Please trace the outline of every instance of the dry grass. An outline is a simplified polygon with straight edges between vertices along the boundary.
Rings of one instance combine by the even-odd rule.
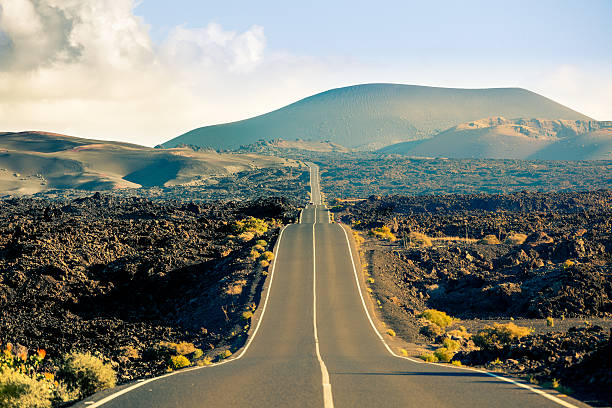
[[[481,243],[479,244],[490,245],[497,245],[501,244],[501,243],[498,238],[494,235],[490,234],[492,235],[487,235],[477,242]]]
[[[504,241],[506,244],[513,245],[522,245],[526,239],[528,235],[517,233],[512,233],[508,235]]]
[[[431,238],[424,234],[417,232],[410,232],[408,236],[409,240],[410,246],[425,247],[430,247],[432,246],[432,242]]]

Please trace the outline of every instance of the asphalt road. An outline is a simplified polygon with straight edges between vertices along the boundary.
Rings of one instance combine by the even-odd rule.
[[[586,406],[566,397],[558,398],[556,402],[533,391],[482,372],[460,369],[446,365],[422,363],[392,355],[373,327],[366,312],[364,296],[359,287],[356,271],[360,268],[356,252],[349,245],[348,235],[340,225],[329,223],[328,211],[322,206],[318,182],[318,168],[311,166],[313,204],[304,209],[299,224],[290,225],[283,230],[276,249],[277,256],[258,311],[262,313],[245,351],[219,365],[177,373],[169,376],[97,394],[78,406],[191,408],[202,407],[525,407]]]

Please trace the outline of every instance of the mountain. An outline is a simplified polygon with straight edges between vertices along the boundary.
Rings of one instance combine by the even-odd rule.
[[[50,189],[67,189],[102,190],[129,187],[133,188],[197,183],[211,176],[222,175],[255,168],[289,166],[298,165],[294,161],[272,157],[249,154],[220,154],[213,151],[194,151],[188,148],[156,149],[125,143],[85,139],[58,134],[41,132],[26,132],[12,133],[0,133],[0,192],[17,194],[30,194]]]
[[[427,140],[394,144],[378,150],[382,153],[393,153],[414,156],[460,158],[538,159],[547,160],[585,160],[612,159],[612,122],[529,119],[506,119],[502,117],[492,117],[459,125],[442,132]]]
[[[245,120],[195,129],[164,143],[162,147],[173,147],[184,144],[221,149],[233,149],[261,140],[288,139],[297,138],[316,141],[324,139],[349,148],[374,149],[402,141],[424,139],[452,126],[490,116],[519,117],[540,117],[549,119],[590,120],[588,117],[533,92],[518,88],[469,89],[440,88],[409,85],[385,84],[366,84],[334,89],[314,95],[272,112]]]

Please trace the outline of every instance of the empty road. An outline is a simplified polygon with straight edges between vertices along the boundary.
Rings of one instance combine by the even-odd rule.
[[[441,364],[428,364],[392,355],[371,323],[356,276],[360,268],[357,254],[350,243],[347,232],[338,224],[330,223],[328,212],[321,203],[317,166],[311,165],[311,203],[303,211],[300,224],[288,225],[282,232],[276,247],[276,256],[258,312],[262,314],[245,348],[222,364],[186,371],[98,394],[77,406],[186,408],[207,407],[533,407],[586,406],[569,398],[538,394],[534,391],[478,371],[465,370]]]

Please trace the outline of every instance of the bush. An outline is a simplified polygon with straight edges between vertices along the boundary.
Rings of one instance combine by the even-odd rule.
[[[453,340],[449,338],[445,338],[443,342],[443,347],[452,352],[459,350],[460,344],[458,341]]]
[[[193,343],[183,342],[178,343],[168,342],[160,342],[159,345],[162,349],[170,354],[181,355],[187,355],[195,352],[196,348]]]
[[[503,347],[505,345],[509,344],[516,339],[519,339],[530,334],[532,330],[526,327],[518,326],[512,322],[505,324],[494,323],[493,326],[487,326],[472,337],[475,345],[484,349],[494,349]]]
[[[243,312],[242,313],[242,317],[244,320],[248,320],[252,318],[253,317],[253,313],[250,311],[245,311]]]
[[[454,319],[446,314],[445,312],[432,309],[427,309],[417,317],[422,317],[431,322],[437,325],[441,328],[444,329],[449,326],[454,322]]]
[[[245,219],[239,221],[235,221],[233,225],[234,232],[238,234],[246,233],[251,232],[256,236],[260,236],[268,231],[268,224],[264,220],[256,218],[251,216]]]
[[[266,251],[261,255],[261,259],[269,262],[270,261],[274,259],[274,255],[273,252],[269,251]]]
[[[358,249],[365,241],[365,239],[357,232],[353,232],[353,234],[356,246]]]
[[[408,356],[408,352],[407,350],[403,348],[399,348],[398,350],[400,355],[405,357]]]
[[[39,381],[23,373],[19,372],[7,367],[0,370],[0,408],[10,408],[14,407],[25,408],[45,408],[51,406],[51,396],[50,384],[45,381]]]
[[[458,360],[454,360],[450,363],[453,365],[461,367],[464,365],[461,363],[462,362]]]
[[[258,245],[264,247],[264,248],[267,247],[268,243],[265,240],[261,239],[256,241],[256,245]]]
[[[265,268],[269,266],[271,264],[267,261],[265,260],[261,260],[260,259],[259,264],[262,268]]]
[[[72,352],[64,357],[64,361],[57,375],[65,381],[69,389],[78,391],[80,398],[84,398],[101,390],[114,387],[116,383],[116,373],[109,364],[104,364],[102,360],[88,353]]]
[[[548,327],[554,327],[554,319],[551,317],[547,317],[546,319],[546,323]]]
[[[397,336],[396,335],[395,331],[392,329],[387,329],[386,333],[390,336],[393,337]]]
[[[416,232],[410,232],[408,236],[411,246],[426,247],[431,247],[432,243],[431,238],[424,234]]]
[[[265,251],[265,247],[260,245],[254,245],[252,249],[259,252],[263,252]]]
[[[175,369],[179,369],[190,366],[191,364],[190,360],[186,357],[182,355],[178,355],[176,356],[172,356],[170,360],[170,368]]]
[[[528,236],[524,234],[512,233],[506,237],[505,242],[506,244],[513,245],[522,245]]]
[[[430,353],[425,353],[421,355],[418,357],[427,362],[433,363],[438,362],[438,359],[434,354]]]
[[[381,226],[383,227],[376,228],[372,228],[370,232],[371,234],[372,235],[380,239],[387,240],[393,242],[397,240],[396,236],[392,233],[391,232],[390,228],[386,226]]]
[[[498,238],[494,235],[486,235],[485,237],[478,241],[478,243],[488,245],[497,245],[501,244],[501,243]]]
[[[419,333],[431,339],[433,339],[440,335],[441,335],[445,332],[444,331],[441,327],[434,323],[430,323],[425,325],[420,328]]]
[[[232,354],[233,353],[229,350],[225,350],[220,354],[220,358],[223,359],[230,357]]]
[[[434,353],[434,355],[439,361],[444,362],[450,362],[455,353],[449,350],[445,347],[442,347],[437,349]]]

